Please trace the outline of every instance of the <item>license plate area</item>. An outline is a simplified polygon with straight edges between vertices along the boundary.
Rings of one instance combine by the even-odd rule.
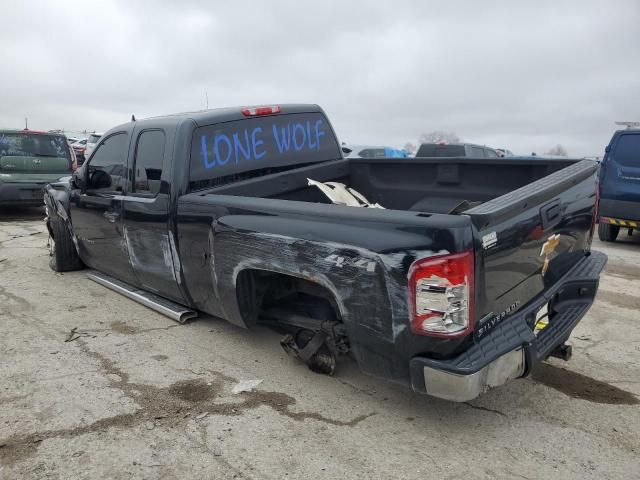
[[[536,336],[543,330],[549,326],[549,303],[545,303],[536,313],[533,325],[533,331]]]

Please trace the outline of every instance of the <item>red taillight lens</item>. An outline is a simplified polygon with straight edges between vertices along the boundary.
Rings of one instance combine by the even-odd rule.
[[[243,116],[255,116],[276,114],[281,112],[281,106],[263,106],[259,107],[247,107],[242,109]]]
[[[420,260],[413,263],[409,271],[410,308],[411,316],[411,329],[415,334],[443,337],[457,337],[466,335],[472,331],[474,326],[473,308],[474,290],[474,261],[473,250],[464,253],[438,256]]]

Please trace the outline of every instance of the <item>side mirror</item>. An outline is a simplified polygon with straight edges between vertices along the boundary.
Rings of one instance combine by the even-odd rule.
[[[82,191],[86,191],[86,180],[85,182],[86,174],[86,170],[84,166],[73,173],[71,182],[74,187]]]
[[[88,183],[91,189],[103,189],[108,188],[112,186],[112,177],[105,171],[96,169],[96,170],[92,172],[89,178]]]

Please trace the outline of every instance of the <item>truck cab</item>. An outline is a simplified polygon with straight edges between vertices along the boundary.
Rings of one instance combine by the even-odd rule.
[[[599,186],[600,200],[598,212],[598,234],[601,241],[611,242],[616,240],[621,228],[631,231],[640,227],[640,128],[628,128],[615,132],[609,144],[606,148],[599,175]]]

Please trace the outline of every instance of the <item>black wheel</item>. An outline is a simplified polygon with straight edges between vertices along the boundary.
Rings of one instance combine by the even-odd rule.
[[[63,220],[56,216],[49,220],[49,226],[52,239],[52,247],[50,265],[51,269],[57,272],[61,272],[78,270],[84,267],[77,253],[69,231]]]
[[[601,241],[610,242],[614,242],[618,235],[620,228],[619,226],[614,225],[606,223],[598,223],[598,236]]]

